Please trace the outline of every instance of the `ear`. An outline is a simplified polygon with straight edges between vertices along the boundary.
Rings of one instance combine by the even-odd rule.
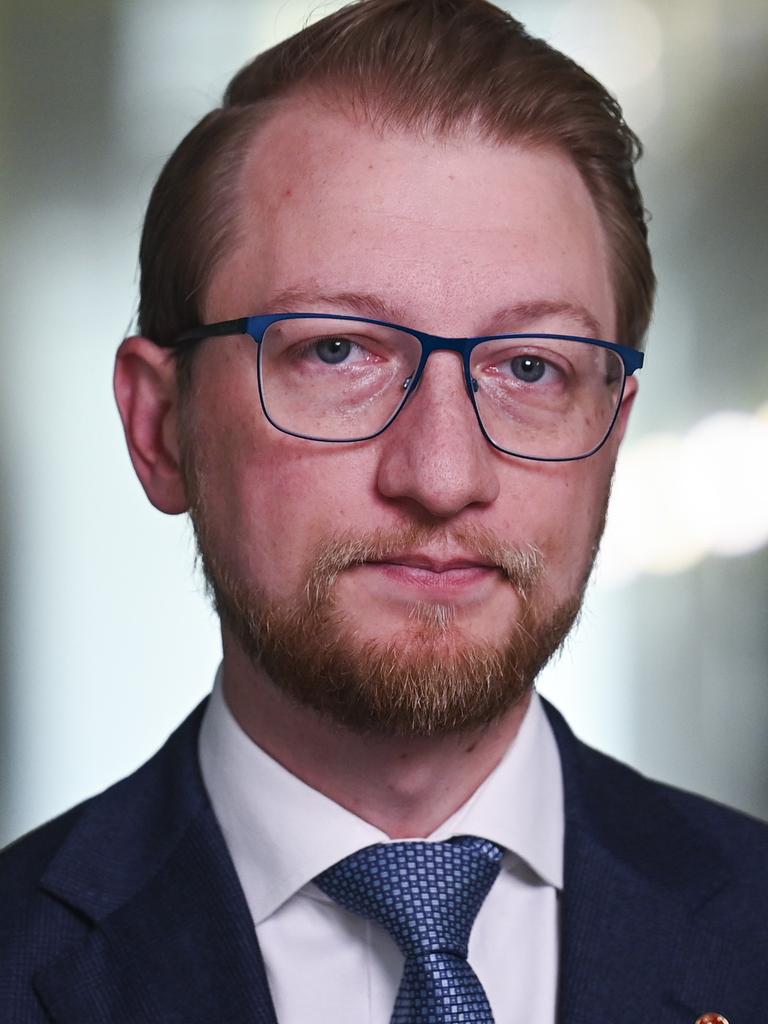
[[[172,352],[158,346],[146,338],[134,336],[124,340],[117,352],[114,376],[114,390],[133,466],[151,503],[160,510],[169,514],[179,514],[187,511],[188,503],[179,456],[178,427],[178,399],[175,358]]]
[[[616,424],[614,428],[618,443],[622,441],[627,428],[631,411],[634,403],[638,388],[638,379],[633,375],[626,378],[624,390]]]

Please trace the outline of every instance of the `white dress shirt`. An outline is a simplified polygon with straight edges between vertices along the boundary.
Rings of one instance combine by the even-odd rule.
[[[224,700],[219,673],[201,728],[199,750],[203,778],[252,915],[279,1024],[306,1024],[311,1021],[339,1024],[388,1024],[402,973],[403,956],[384,928],[338,907],[310,881],[318,874],[351,853],[374,843],[391,841],[386,834],[299,780],[250,740],[238,725]],[[464,834],[482,836],[505,848],[502,869],[478,915],[470,937],[468,960],[484,986],[497,1024],[554,1024],[559,950],[559,894],[562,889],[564,820],[561,768],[558,750],[538,696],[534,695],[517,736],[498,766],[465,804],[428,838],[437,841]]]

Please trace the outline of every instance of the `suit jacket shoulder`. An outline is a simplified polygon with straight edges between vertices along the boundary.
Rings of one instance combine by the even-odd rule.
[[[0,1021],[18,1024],[145,1024],[276,1024],[252,922],[230,859],[203,786],[197,761],[197,737],[203,708],[202,704],[154,757],[131,776],[11,845],[0,857]]]
[[[561,753],[565,787],[566,827],[560,1006],[567,1009],[562,1020],[588,1022],[645,1020],[693,1023],[702,1013],[719,1012],[734,1024],[761,1020],[768,1002],[768,829],[765,823],[701,797],[656,782],[576,740],[555,708],[546,707]]]

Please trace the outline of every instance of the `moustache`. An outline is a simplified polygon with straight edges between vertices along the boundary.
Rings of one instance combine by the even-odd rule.
[[[417,524],[393,530],[377,529],[365,534],[339,533],[323,544],[317,552],[307,577],[306,596],[310,605],[316,607],[325,602],[339,575],[349,568],[371,562],[384,562],[409,549],[438,548],[460,554],[461,558],[489,565],[497,569],[525,600],[543,572],[543,557],[541,551],[533,544],[518,546],[503,540],[487,528],[475,526],[456,528],[427,526]]]

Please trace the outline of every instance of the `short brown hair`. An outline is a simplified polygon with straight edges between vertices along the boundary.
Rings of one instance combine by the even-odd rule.
[[[148,206],[140,250],[141,286],[138,330],[157,341],[170,341],[177,333],[200,322],[202,298],[218,261],[232,248],[236,232],[240,173],[255,133],[280,99],[305,90],[347,104],[380,126],[446,135],[469,126],[498,142],[518,141],[558,147],[573,160],[594,199],[610,248],[617,313],[617,340],[637,347],[642,343],[651,315],[655,281],[648,247],[645,212],[633,169],[642,149],[638,139],[625,123],[618,102],[592,76],[547,43],[529,35],[517,20],[485,0],[356,0],[258,56],[235,76],[226,91],[222,106],[208,114],[179,145],[160,174]],[[232,317],[258,311],[233,311]]]

